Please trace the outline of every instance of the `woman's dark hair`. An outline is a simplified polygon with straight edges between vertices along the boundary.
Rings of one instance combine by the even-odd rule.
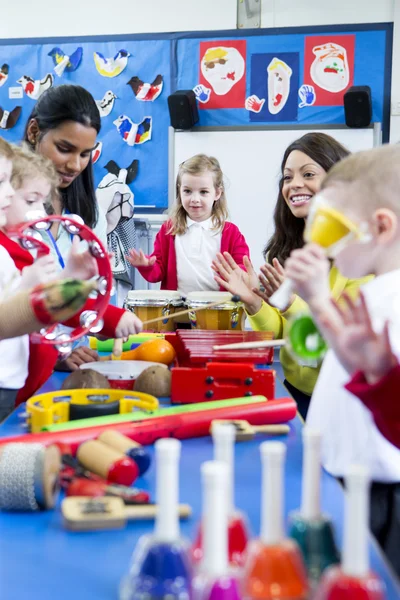
[[[304,219],[296,217],[292,213],[283,196],[282,191],[284,180],[283,173],[289,155],[296,150],[301,151],[323,168],[327,173],[331,167],[349,154],[348,150],[332,137],[324,133],[310,132],[295,141],[286,148],[281,165],[281,178],[279,184],[279,192],[274,214],[275,231],[263,250],[264,258],[271,264],[274,257],[283,265],[293,250],[303,247],[304,243],[303,237],[305,225]]]
[[[100,114],[95,101],[90,93],[83,87],[76,85],[61,85],[47,89],[38,100],[26,124],[24,135],[24,139],[29,145],[28,134],[28,127],[31,120],[35,119],[38,125],[41,138],[47,132],[60,126],[67,121],[73,121],[95,129],[99,134],[101,126]],[[59,190],[64,209],[81,216],[87,226],[92,228],[96,225],[98,217],[97,201],[95,194],[91,159],[86,168],[67,188]]]

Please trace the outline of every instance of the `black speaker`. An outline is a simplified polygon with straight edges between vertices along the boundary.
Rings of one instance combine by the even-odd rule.
[[[191,90],[178,90],[168,97],[168,103],[171,125],[174,129],[187,130],[191,129],[199,120],[198,110],[195,93]]]
[[[344,104],[345,122],[348,127],[353,128],[364,128],[370,125],[372,118],[372,111],[371,88],[368,86],[352,86],[344,95]]]

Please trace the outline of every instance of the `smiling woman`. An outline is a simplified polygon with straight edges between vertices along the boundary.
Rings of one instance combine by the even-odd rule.
[[[51,211],[56,214],[75,214],[81,217],[86,225],[91,227],[100,240],[107,246],[106,226],[106,217],[99,208],[96,197],[92,169],[91,154],[96,144],[96,139],[101,127],[100,115],[95,101],[90,93],[79,85],[61,85],[49,89],[39,98],[26,124],[24,139],[34,151],[49,159],[55,167],[58,177],[58,193],[52,199]],[[59,226],[59,222],[55,222],[48,233],[48,242],[52,253],[61,271],[71,250],[72,239],[65,229]],[[74,351],[63,363],[63,367],[74,368],[82,362],[89,362],[97,359],[97,353],[83,345]],[[86,339],[82,339],[79,344],[84,344]]]
[[[214,264],[215,270],[219,275],[217,282],[233,294],[239,295],[244,303],[249,319],[250,324],[254,330],[272,331],[275,337],[280,339],[284,337],[293,318],[308,310],[307,304],[298,295],[293,295],[287,307],[281,311],[269,304],[269,299],[285,280],[284,263],[292,252],[303,247],[305,223],[308,216],[311,199],[320,189],[323,178],[331,167],[350,153],[330,135],[314,132],[305,135],[292,143],[285,151],[282,162],[278,198],[274,214],[275,232],[267,244],[264,251],[267,262],[261,269],[261,275],[257,276],[251,265],[247,265],[247,275],[243,274],[229,255],[222,257]],[[300,364],[290,353],[284,346],[279,354],[286,379],[285,383],[298,404],[298,409],[302,416],[306,416],[311,396],[319,371],[318,365]],[[366,280],[350,280],[342,276],[335,265],[332,265],[329,275],[329,285],[333,298],[338,299],[344,291],[354,296],[358,293],[359,286]],[[264,291],[260,291],[260,282]]]

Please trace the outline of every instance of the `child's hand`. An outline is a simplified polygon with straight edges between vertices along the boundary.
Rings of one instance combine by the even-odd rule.
[[[357,371],[363,371],[368,382],[372,384],[381,379],[394,366],[399,363],[391,348],[388,330],[388,323],[386,323],[383,332],[378,335],[373,329],[364,297],[361,291],[360,296],[360,302],[356,304],[347,294],[343,295],[344,306],[339,306],[336,301],[331,301],[336,311],[336,318],[332,320],[328,314],[319,314],[319,320],[327,340],[345,369],[351,374]]]
[[[258,286],[258,279],[250,261],[245,255],[243,258],[243,263],[246,269],[246,272],[240,268],[229,253],[225,252],[224,254],[218,253],[215,260],[212,263],[211,267],[216,274],[214,278],[219,285],[234,295],[238,295],[245,306],[248,313],[253,314],[257,313],[261,307],[261,301],[254,292],[253,288]]]
[[[142,332],[142,323],[140,319],[136,315],[129,311],[125,311],[118,323],[115,332],[115,338],[127,338],[131,335]]]
[[[329,272],[330,266],[328,261],[322,248],[315,244],[308,244],[304,248],[293,251],[285,264],[285,270],[286,276],[294,282],[296,293],[306,301],[310,306],[311,310],[315,310],[321,308],[325,303],[329,303],[331,294],[329,287]]]
[[[54,258],[50,254],[37,259],[32,265],[25,267],[22,271],[22,273],[20,289],[30,289],[39,284],[46,283],[57,278],[60,275],[57,264]]]
[[[99,361],[98,353],[90,348],[83,346],[81,346],[72,351],[72,353],[65,359],[57,363],[56,370],[67,371],[74,371],[79,369],[80,365],[91,362]]]
[[[156,261],[156,256],[147,257],[141,249],[138,253],[135,249],[130,249],[127,258],[130,264],[134,267],[146,267],[153,266]]]
[[[96,260],[87,250],[83,252],[79,252],[80,241],[78,236],[73,236],[71,249],[67,259],[65,267],[62,274],[63,278],[72,278],[82,280],[88,280],[98,275],[98,270]]]

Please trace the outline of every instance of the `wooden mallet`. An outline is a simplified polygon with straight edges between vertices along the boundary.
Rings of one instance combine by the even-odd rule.
[[[290,427],[284,424],[255,426],[250,424],[247,420],[213,420],[211,424],[210,433],[212,428],[215,424],[230,424],[234,426],[236,431],[235,436],[236,441],[245,441],[252,440],[258,432],[269,435],[281,435],[286,434],[290,431]]]
[[[108,529],[119,529],[125,527],[128,520],[143,520],[154,519],[158,509],[157,505],[148,504],[142,505],[127,506],[121,498],[115,497],[99,497],[93,498],[89,496],[76,497],[71,496],[66,498],[62,501],[61,508],[65,528],[74,531],[86,531]],[[179,509],[179,518],[188,518],[191,514],[191,506],[184,504],[180,504]]]

